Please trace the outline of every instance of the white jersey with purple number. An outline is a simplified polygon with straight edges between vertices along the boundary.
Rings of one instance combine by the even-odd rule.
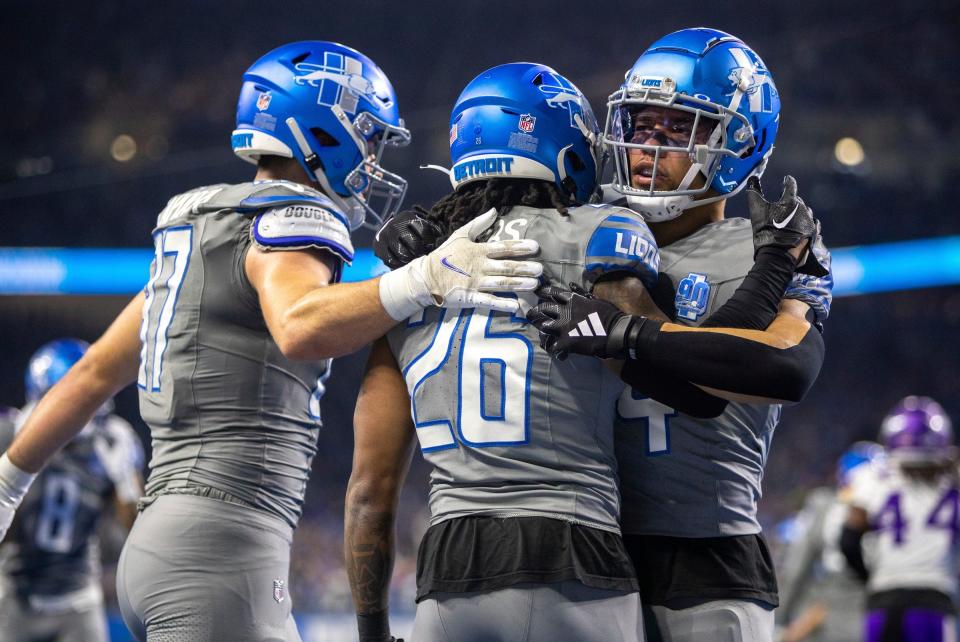
[[[957,588],[957,546],[960,533],[960,492],[956,476],[944,475],[935,481],[928,481],[905,475],[895,464],[855,477],[852,504],[865,510],[872,528],[876,529],[876,548],[866,560],[870,573],[868,588],[870,592],[907,588],[926,588],[954,595]]]

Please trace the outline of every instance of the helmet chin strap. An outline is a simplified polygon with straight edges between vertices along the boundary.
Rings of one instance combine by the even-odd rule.
[[[361,226],[366,215],[363,207],[352,198],[345,198],[336,193],[331,186],[323,170],[317,154],[313,151],[295,118],[290,116],[285,122],[288,126],[303,156],[309,177],[317,182],[326,196],[338,206],[351,223],[351,230]]]
[[[671,220],[681,215],[685,210],[709,204],[727,199],[736,195],[746,188],[749,180],[743,180],[735,189],[728,193],[719,195],[704,199],[696,200],[690,195],[683,195],[648,197],[628,195],[625,196],[628,206],[639,213],[649,222],[661,222]],[[751,176],[762,176],[767,163],[766,157],[751,174]]]

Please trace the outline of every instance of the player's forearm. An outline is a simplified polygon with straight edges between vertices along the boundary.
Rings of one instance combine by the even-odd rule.
[[[306,360],[338,357],[355,352],[384,334],[397,323],[384,309],[380,302],[379,279],[353,283],[344,283],[317,288],[303,296],[282,315],[280,329],[275,333],[282,352],[290,359]]]
[[[120,377],[118,373],[103,369],[102,365],[85,356],[41,400],[31,414],[9,450],[10,460],[21,469],[30,472],[38,472],[48,459],[87,425],[99,407],[126,385],[132,381],[132,377]]]
[[[617,360],[607,360],[608,367],[626,383],[637,391],[681,412],[695,417],[708,418],[719,416],[726,407],[726,401],[715,397],[686,381],[657,370],[646,364],[631,360],[625,362]],[[658,308],[644,285],[637,278],[612,275],[594,285],[593,293],[596,297],[612,303],[625,312],[661,321],[668,321],[667,316]]]
[[[864,534],[863,530],[844,525],[839,543],[841,551],[845,558],[849,567],[861,581],[866,582],[869,578],[869,573],[864,560],[861,542]]]
[[[361,642],[379,642],[390,639],[389,616],[389,589],[395,554],[394,532],[397,488],[385,487],[381,480],[358,481],[351,477],[346,497],[344,537],[344,549],[345,561],[358,623],[358,630]]]
[[[719,328],[714,329],[692,328],[675,324],[663,324],[649,320],[632,329],[628,342],[632,358],[655,369],[689,382],[715,390],[768,399],[796,402],[802,399],[818,375],[824,356],[824,344],[819,332],[809,324],[791,315],[781,314],[766,331]]]
[[[762,330],[767,328],[773,321],[777,315],[780,302],[796,268],[798,249],[793,247],[793,252],[775,247],[766,247],[759,250],[754,264],[742,283],[727,302],[707,318],[699,327],[723,327]]]
[[[38,471],[53,454],[77,434],[90,420],[99,407],[124,387],[136,380],[139,361],[140,342],[139,333],[144,296],[141,291],[125,308],[104,334],[50,391],[44,396],[30,415],[8,451],[10,461],[22,470],[33,473]]]

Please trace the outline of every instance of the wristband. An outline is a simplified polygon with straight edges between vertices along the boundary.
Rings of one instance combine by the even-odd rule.
[[[655,345],[663,322],[643,317],[633,317],[634,321],[628,329],[625,342],[628,358],[634,360],[646,360],[652,357]]]
[[[428,305],[431,297],[425,285],[421,271],[428,257],[420,257],[406,265],[381,276],[379,283],[379,292],[381,304],[388,315],[396,321],[402,321]]]
[[[0,459],[0,505],[14,508],[18,506],[35,478],[38,474],[25,472],[9,460],[8,454],[4,453]]]
[[[608,334],[606,345],[606,358],[623,359],[627,356],[628,341],[629,333],[637,318],[623,313],[614,323]]]
[[[390,631],[388,614],[387,610],[374,613],[366,614],[357,614],[357,621],[359,637],[360,642],[382,642],[390,639]]]

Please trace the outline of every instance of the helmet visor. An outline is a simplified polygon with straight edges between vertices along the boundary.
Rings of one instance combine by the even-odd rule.
[[[711,133],[718,123],[718,119],[702,116],[700,112],[689,111],[682,109],[658,106],[637,104],[626,104],[617,108],[614,113],[615,120],[613,134],[621,142],[651,147],[665,147],[671,150],[693,152],[693,145],[707,143]]]

